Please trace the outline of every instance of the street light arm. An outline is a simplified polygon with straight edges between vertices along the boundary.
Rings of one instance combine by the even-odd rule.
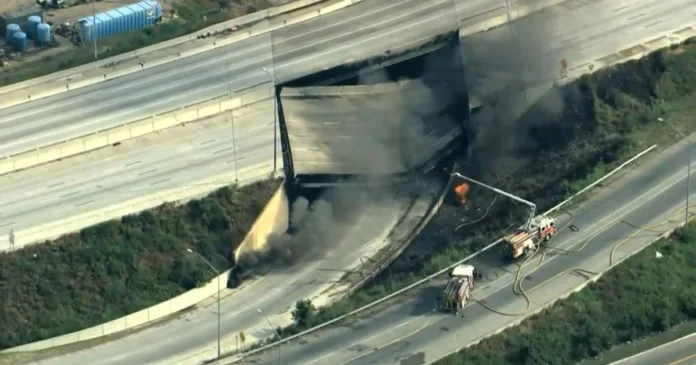
[[[219,273],[218,271],[206,258],[196,251],[191,250],[193,251],[192,252],[199,256],[219,277]]]

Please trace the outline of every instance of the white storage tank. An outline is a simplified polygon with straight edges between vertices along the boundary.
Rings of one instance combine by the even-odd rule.
[[[27,27],[26,32],[29,37],[35,39],[36,34],[37,26],[42,23],[42,19],[41,17],[36,15],[33,15],[28,17],[27,22]]]
[[[44,23],[37,25],[36,35],[35,40],[36,38],[36,42],[42,44],[46,44],[50,43],[51,39],[51,29],[49,25],[45,23]]]
[[[11,23],[6,25],[6,41],[11,44],[14,44],[14,34],[18,32],[21,32],[21,29],[19,25],[15,23]]]

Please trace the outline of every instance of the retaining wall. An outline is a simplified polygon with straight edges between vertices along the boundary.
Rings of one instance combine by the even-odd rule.
[[[270,200],[259,217],[258,217],[249,233],[244,240],[235,251],[235,263],[239,260],[240,255],[261,251],[265,249],[270,235],[274,233],[282,233],[286,232],[289,226],[289,203],[284,184],[283,183]]]
[[[262,86],[240,94],[213,99],[206,102],[188,106],[166,113],[154,116],[117,127],[96,132],[92,134],[74,139],[0,159],[0,175],[16,171],[101,148],[120,142],[179,125],[215,115],[224,112],[253,104],[274,97],[272,88]]]
[[[191,290],[169,300],[118,319],[76,332],[4,350],[3,352],[23,352],[36,351],[84,341],[115,334],[124,331],[131,330],[161,319],[193,306],[211,297],[216,297],[218,290],[218,278],[221,290],[225,288],[229,277],[229,270],[202,287]],[[256,220],[247,236],[241,245],[252,245],[248,242],[264,242],[269,234],[286,232],[288,217],[287,200],[283,183],[265,207],[262,212]]]

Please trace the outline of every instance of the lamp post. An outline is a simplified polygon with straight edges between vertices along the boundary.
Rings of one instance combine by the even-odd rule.
[[[221,358],[221,323],[220,300],[220,274],[216,268],[207,260],[203,256],[197,252],[189,248],[185,250],[189,253],[193,253],[197,255],[216,273],[217,277],[217,284],[218,288],[217,293],[217,359],[220,360]]]
[[[271,328],[274,332],[278,338],[279,341],[281,339],[280,335],[267,316],[263,313],[261,309],[257,309],[257,313],[258,313],[264,318],[265,318]],[[281,352],[281,347],[279,343],[278,348],[278,363],[282,365]]]
[[[95,60],[98,60],[97,41],[97,36],[96,32],[97,28],[96,19],[96,0],[92,0],[93,6],[93,18],[91,32],[92,32],[94,47],[94,56]]]
[[[273,86],[274,114],[274,148],[273,150],[274,154],[273,158],[274,164],[273,163],[274,169],[273,171],[274,177],[277,170],[277,144],[278,112],[278,108],[276,91],[275,89],[276,85],[275,74],[275,70],[272,72],[265,67],[261,69],[270,76]]]
[[[691,139],[688,137],[671,123],[670,121],[667,121],[662,118],[658,118],[658,122],[665,122],[671,127],[680,135],[684,138],[686,138],[688,143],[687,152],[687,171],[686,194],[685,219],[685,228],[688,223],[689,215],[689,205],[690,191],[691,161]]]

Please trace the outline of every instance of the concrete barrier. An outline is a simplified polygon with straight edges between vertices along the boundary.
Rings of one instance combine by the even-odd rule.
[[[196,39],[199,35],[216,32],[237,26],[247,25],[267,18],[271,18],[298,10],[302,8],[322,3],[329,0],[299,0],[288,4],[271,8],[219,23],[190,34],[125,53],[66,70],[17,83],[0,88],[0,95],[8,93],[13,91],[30,87],[61,79],[67,79],[72,76],[90,70],[97,69],[132,58],[136,58],[142,55],[175,46]]]
[[[258,35],[263,34],[336,11],[363,0],[347,0],[330,6],[326,9],[310,12],[289,20],[281,22],[274,26],[268,25],[260,30],[245,31],[231,36],[228,41],[214,40],[210,43],[155,60],[151,62],[142,62],[138,65],[116,70],[107,74],[90,77],[75,83],[70,83],[70,77],[130,59],[138,58],[143,55],[196,40],[199,35],[218,32],[227,29],[270,19],[268,10],[262,11],[215,25],[189,35],[100,61],[68,70],[0,88],[0,95],[34,87],[49,82],[63,79],[64,84],[62,88],[56,88],[52,94],[43,92],[37,93],[30,91],[28,98],[20,97],[1,97],[0,108],[6,108],[53,95],[133,73],[138,71],[209,51]],[[327,1],[328,0],[306,0],[281,6],[282,12],[272,12],[276,16]]]
[[[507,8],[503,6],[486,11],[486,12],[473,15],[467,13],[462,17],[458,16],[459,30],[459,34],[460,38],[488,30],[506,24],[511,20],[513,21],[540,11],[546,8],[562,4],[570,0],[521,0],[514,5],[509,13]]]
[[[134,313],[96,326],[72,333],[4,350],[3,353],[37,351],[102,337],[137,328],[151,323],[194,306],[211,297],[216,297],[219,291],[218,286],[218,277],[222,289],[226,288],[226,284],[228,280],[230,271],[228,270],[201,287],[193,289],[171,299]],[[259,244],[263,245],[267,241],[267,237],[272,234],[282,233],[287,230],[289,219],[289,211],[287,199],[283,183],[266,205],[261,213],[252,226],[246,237],[239,247],[246,247],[246,249],[254,249],[253,246]]]
[[[109,206],[89,212],[37,226],[28,229],[15,231],[15,249],[57,238],[63,235],[103,222],[113,219],[118,219],[123,216],[155,207],[168,202],[184,202],[197,197],[202,197],[210,192],[228,185],[235,181],[241,186],[269,178],[273,173],[273,164],[271,160],[269,163],[260,163],[259,165],[250,167],[245,170],[231,171],[225,174],[199,181],[195,185],[164,189],[152,194]],[[0,252],[8,251],[10,247],[8,235],[0,235]]]
[[[11,156],[0,158],[0,175],[16,171],[101,148],[120,142],[179,125],[215,115],[224,112],[253,104],[273,97],[273,89],[262,86],[243,93],[211,100],[207,102],[196,104],[166,113],[147,118],[121,126],[101,131],[85,136]]]
[[[631,45],[627,45],[618,51],[612,54],[590,62],[585,62],[580,66],[569,65],[567,72],[560,77],[554,84],[558,86],[567,84],[588,73],[593,73],[605,68],[615,66],[633,60],[638,60],[656,51],[673,45],[680,44],[693,37],[696,37],[696,23],[674,32],[670,32],[663,34],[655,34],[650,39]]]

